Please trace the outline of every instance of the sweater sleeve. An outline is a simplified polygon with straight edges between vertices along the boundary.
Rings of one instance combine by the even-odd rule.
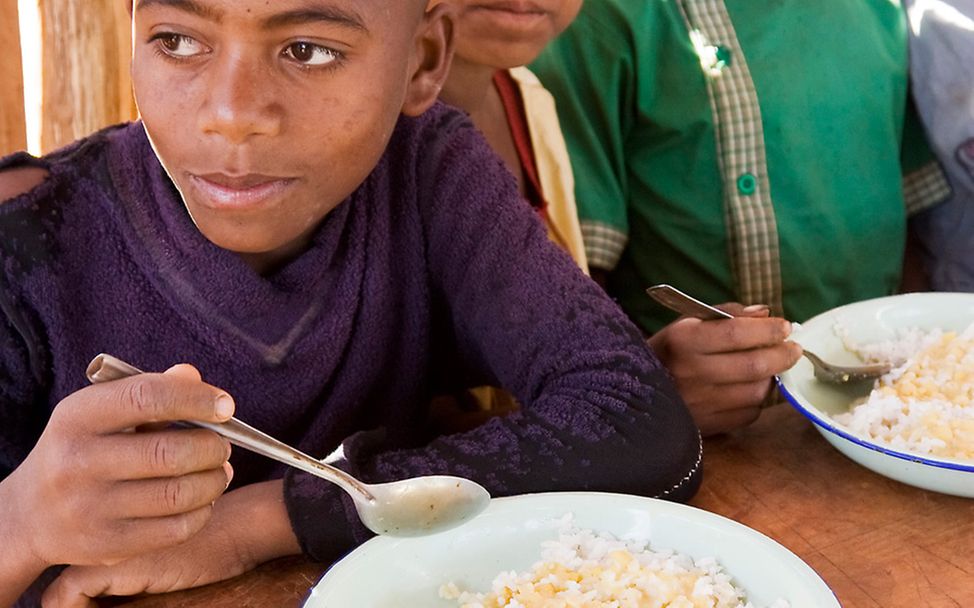
[[[346,454],[356,474],[368,479],[383,481],[425,474],[454,474],[478,480],[495,496],[544,491],[586,490],[619,492],[684,500],[691,497],[699,482],[701,449],[700,437],[668,374],[646,345],[637,329],[595,283],[582,274],[568,255],[549,242],[541,221],[521,202],[513,180],[480,138],[461,128],[442,155],[439,172],[431,179],[434,204],[427,207],[428,256],[434,292],[445,304],[459,359],[474,368],[470,375],[494,378],[517,397],[523,408],[510,416],[494,419],[472,431],[438,438],[423,448],[374,453],[346,444]]]
[[[446,301],[460,360],[470,363],[517,397],[524,410],[508,417],[495,419],[471,432],[440,438],[424,449],[377,456],[366,466],[381,477],[391,478],[419,471],[460,474],[482,481],[494,495],[561,490],[602,490],[687,500],[697,485],[701,440],[666,371],[645,344],[639,331],[593,281],[583,275],[567,254],[551,243],[541,222],[521,201],[514,182],[481,138],[461,128],[442,156],[434,200],[427,216],[430,270],[437,295]]]
[[[426,230],[428,267],[436,308],[448,312],[436,320],[441,334],[454,336],[433,346],[441,351],[434,359],[458,362],[464,377],[492,379],[516,396],[523,409],[506,417],[494,419],[471,431],[440,437],[419,448],[394,449],[390,438],[362,432],[346,441],[340,467],[367,481],[376,483],[423,475],[447,474],[466,477],[483,484],[494,497],[534,492],[583,490],[617,492],[687,501],[699,486],[702,441],[667,372],[645,344],[638,330],[594,282],[584,275],[567,254],[549,241],[541,221],[520,199],[513,179],[472,127],[439,126],[438,139],[452,128],[453,134],[438,152],[426,151],[422,160],[436,169],[421,179],[418,190]],[[322,560],[333,559],[341,549],[370,535],[358,521],[350,500],[297,494],[302,488],[289,482],[289,512],[305,552]],[[311,525],[312,502],[318,506],[318,517],[347,522],[347,527]]]
[[[40,389],[50,380],[44,376],[46,367],[37,332],[28,315],[18,303],[16,294],[9,279],[0,272],[0,480],[5,479],[28,455],[43,431],[50,413],[46,403],[46,392]],[[4,230],[4,217],[0,215],[0,235],[11,234]],[[7,259],[0,250],[0,269],[4,266],[2,262]]]
[[[49,409],[46,405],[46,391],[40,390],[50,380],[43,377],[40,347],[36,334],[23,310],[14,305],[13,291],[0,274],[0,481],[4,480],[23,462],[38,440],[46,425],[49,415]],[[21,596],[14,604],[14,608],[25,608],[40,605],[43,592],[65,567],[59,566],[47,569]]]

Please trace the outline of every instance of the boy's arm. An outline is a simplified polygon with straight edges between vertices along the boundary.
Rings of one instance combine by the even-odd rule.
[[[905,203],[908,216],[913,216],[945,201],[951,195],[951,187],[945,172],[933,153],[928,142],[925,130],[917,112],[916,106],[911,97],[908,101],[905,113],[901,152],[901,163],[903,175],[903,187]]]
[[[522,403],[524,411],[492,422],[461,436],[441,438],[416,457],[414,465],[440,450],[444,465],[464,464],[483,473],[486,460],[495,483],[491,490],[500,494],[573,489],[602,490],[687,499],[693,492],[700,438],[666,371],[645,344],[641,333],[595,283],[582,275],[567,255],[551,244],[540,221],[522,204],[508,179],[482,170],[489,163],[475,160],[468,165],[481,167],[479,185],[472,175],[458,178],[455,189],[442,194],[447,204],[430,214],[430,246],[431,274],[452,315],[451,321],[461,358],[494,377]],[[395,458],[389,458],[375,469],[395,468]],[[439,184],[450,184],[448,175],[441,175]]]
[[[635,66],[635,52],[632,45],[633,37],[625,35],[632,27],[616,7],[594,3],[585,3],[575,22],[546,49],[531,67],[555,99],[574,174],[577,206],[586,252],[593,277],[603,277],[616,266],[628,241],[628,181],[626,133],[637,110]]]
[[[11,606],[46,568],[42,562],[32,559],[30,554],[25,548],[14,525],[10,507],[16,499],[9,490],[9,485],[5,479],[0,484],[0,562],[3,566],[0,570],[0,607]]]
[[[514,183],[479,138],[462,137],[442,155],[451,161],[428,181],[436,186],[420,190],[421,197],[432,192],[438,203],[424,210],[427,227],[429,271],[434,297],[444,302],[450,316],[438,321],[448,325],[457,344],[439,358],[463,361],[477,376],[494,378],[521,402],[522,410],[464,433],[441,437],[422,448],[394,450],[358,436],[344,443],[348,469],[365,480],[378,482],[426,474],[453,474],[478,480],[495,496],[558,490],[602,490],[688,500],[699,483],[701,444],[697,430],[665,370],[647,348],[639,331],[593,281],[584,276],[569,256],[548,241],[544,227],[518,196]],[[288,507],[306,552],[323,559],[322,547],[333,551],[340,534],[363,541],[362,531],[347,500],[344,512],[324,496],[328,491],[320,481],[291,475]],[[347,519],[347,530],[311,525],[323,517]]]
[[[289,522],[284,504],[281,479],[244,486],[225,495],[216,501],[211,519],[202,530],[186,542],[171,548],[145,554],[112,566],[72,567],[64,571],[45,592],[45,600],[58,598],[60,606],[88,605],[87,599],[105,595],[129,596],[144,593],[165,593],[205,585],[234,577],[274,558],[299,553],[300,549]]]
[[[15,494],[11,476],[39,435],[38,423],[31,419],[36,416],[36,409],[26,405],[37,401],[37,388],[30,362],[30,354],[22,337],[6,313],[14,312],[10,297],[11,291],[0,275],[0,565],[0,607],[11,606],[47,567],[43,562],[33,557],[23,541],[23,530],[17,523],[14,511],[18,498]],[[0,180],[0,188],[6,182]]]
[[[930,224],[929,219],[917,221],[917,217],[938,213],[936,207],[951,197],[952,189],[943,167],[936,159],[930,148],[925,131],[911,97],[906,109],[901,155],[904,197],[908,219],[908,225],[901,280],[899,292],[928,291],[931,287],[931,277],[927,265],[935,265],[940,253],[939,248],[944,245],[928,234]]]
[[[230,445],[211,432],[195,430],[152,430],[136,433],[130,431],[145,424],[190,419],[221,421],[232,415],[232,401],[226,401],[224,392],[202,383],[197,372],[188,366],[177,366],[163,374],[152,374],[84,388],[65,397],[50,414],[41,377],[36,380],[23,323],[19,323],[7,287],[0,296],[0,529],[0,607],[13,603],[27,590],[39,593],[39,587],[29,587],[47,568],[59,564],[106,564],[183,542],[206,524],[214,501],[226,490],[230,471],[226,464]],[[23,600],[36,603],[35,595]]]

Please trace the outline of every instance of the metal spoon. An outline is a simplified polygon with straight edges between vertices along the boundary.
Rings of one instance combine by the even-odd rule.
[[[273,438],[235,418],[223,423],[189,421],[184,423],[210,430],[224,437],[234,444],[332,482],[349,494],[364,525],[377,534],[396,536],[419,536],[436,533],[456,526],[475,516],[487,507],[490,498],[489,493],[480,485],[467,479],[450,476],[426,476],[379,484],[365,484],[343,471],[317,460],[298,450]],[[110,355],[100,354],[89,364],[86,374],[92,383],[106,382],[140,374],[142,371]]]
[[[664,306],[681,314],[705,320],[730,319],[735,316],[701,301],[667,284],[659,284],[651,287],[646,290],[651,297]],[[828,363],[813,353],[803,348],[803,355],[812,363],[815,377],[821,381],[833,384],[844,384],[867,380],[873,380],[889,372],[893,367],[889,364],[870,364],[858,366],[842,366]]]

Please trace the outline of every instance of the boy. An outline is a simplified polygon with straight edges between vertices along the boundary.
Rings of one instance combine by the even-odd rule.
[[[275,557],[298,552],[331,561],[368,536],[340,489],[238,449],[229,493],[228,445],[207,431],[160,428],[167,420],[239,418],[309,453],[324,456],[343,444],[345,459],[338,464],[369,483],[438,472],[472,477],[496,495],[569,488],[610,490],[686,499],[699,482],[699,437],[681,401],[637,331],[563,253],[549,243],[542,225],[523,204],[501,163],[460,114],[433,104],[450,63],[450,23],[443,8],[425,11],[426,0],[141,0],[134,8],[133,83],[143,122],[110,129],[41,160],[18,154],[0,161],[0,432],[0,605],[10,605],[47,567],[70,565],[45,592],[49,605],[84,605],[87,597],[169,591],[228,578]],[[433,393],[494,382],[518,397],[523,411],[459,435],[430,439],[421,423]],[[97,352],[110,352],[154,374],[86,387],[84,367]],[[35,604],[49,572],[21,601]]]
[[[578,13],[583,0],[547,0],[517,6],[503,0],[432,0],[432,6],[446,2],[455,9],[456,53],[440,99],[466,111],[474,124],[517,179],[521,195],[545,220],[551,239],[568,252],[583,270],[588,270],[578,221],[571,167],[553,100],[534,75],[524,66],[536,59],[545,46],[565,29]]]
[[[944,0],[935,3],[907,0],[904,4],[908,12],[910,23],[910,55],[912,92],[933,148],[950,180],[952,194],[948,202],[917,216],[916,235],[923,248],[931,288],[940,291],[974,291],[974,102],[974,83],[970,68],[974,59],[974,0]]]
[[[802,351],[787,339],[791,326],[783,317],[800,321],[842,303],[892,293],[898,286],[903,265],[907,216],[941,199],[945,183],[935,167],[918,168],[916,149],[901,144],[906,129],[907,52],[905,20],[899,3],[885,1],[743,2],[737,0],[605,1],[585,3],[578,18],[532,65],[558,102],[575,174],[582,228],[593,276],[607,275],[608,290],[648,334],[704,433],[727,431],[753,421],[766,401],[775,375],[793,365]],[[759,309],[749,318],[704,323],[694,319],[677,320],[646,297],[646,286],[668,282],[706,301],[769,305],[773,315]]]
[[[431,6],[443,3],[449,4],[454,13],[456,50],[440,99],[467,112],[471,120],[516,179],[521,196],[545,222],[550,239],[570,254],[582,270],[588,271],[578,219],[571,166],[552,97],[524,65],[534,60],[545,46],[568,26],[578,12],[582,0],[547,0],[516,6],[503,0],[432,0]],[[452,398],[435,400],[434,411],[445,429],[462,429],[493,415],[508,413],[518,406],[508,393],[490,387],[481,387]],[[457,405],[464,414],[458,415]]]

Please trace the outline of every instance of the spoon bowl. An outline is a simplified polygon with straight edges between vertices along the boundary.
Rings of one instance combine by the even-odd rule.
[[[420,536],[450,529],[472,518],[485,509],[490,499],[488,492],[478,484],[467,479],[445,475],[415,478],[367,486],[375,501],[363,509],[359,500],[354,502],[361,520],[369,529],[381,534],[392,536]]]
[[[885,363],[871,364],[856,366],[842,366],[829,363],[808,350],[803,349],[803,354],[813,365],[815,379],[832,384],[846,384],[874,380],[891,371],[892,365]],[[658,284],[647,289],[647,294],[660,304],[678,313],[704,320],[735,319],[733,315],[701,301],[667,284]]]
[[[281,442],[235,418],[223,423],[184,421],[189,425],[208,429],[228,439],[231,443],[329,481],[341,487],[352,499],[362,523],[376,534],[405,537],[432,534],[452,528],[472,518],[485,509],[491,497],[482,486],[468,479],[450,476],[426,476],[378,484],[363,483],[342,470],[315,459],[301,451]],[[93,383],[107,382],[140,374],[141,370],[110,355],[100,354],[93,359],[86,372],[88,379]]]
[[[872,381],[890,372],[893,367],[887,363],[881,363],[850,366],[842,366],[829,363],[823,360],[812,352],[803,349],[803,355],[812,363],[814,377],[821,381],[834,384],[856,383],[866,381]]]

